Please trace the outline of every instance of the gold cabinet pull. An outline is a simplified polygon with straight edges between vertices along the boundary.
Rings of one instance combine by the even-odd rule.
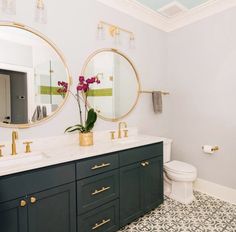
[[[150,165],[149,161],[147,161],[145,162],[148,167]]]
[[[37,199],[35,197],[31,197],[30,200],[30,201],[32,204],[36,203]]]
[[[20,202],[20,206],[23,207],[24,207],[28,204],[27,203],[25,200],[21,200]]]
[[[90,169],[94,170],[100,169],[106,167],[107,167],[111,165],[110,163],[104,163],[100,165],[96,165]]]
[[[142,162],[141,164],[144,168],[146,166],[146,162]]]
[[[106,219],[108,220],[104,220],[100,223],[96,223],[94,226],[93,228],[92,226],[92,230],[95,230],[108,223],[112,220],[110,219]]]
[[[103,188],[99,190],[95,190],[91,195],[93,196],[101,193],[106,191],[110,189],[112,187],[103,187]]]

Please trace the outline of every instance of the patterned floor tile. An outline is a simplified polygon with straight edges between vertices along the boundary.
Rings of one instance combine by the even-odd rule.
[[[236,232],[236,205],[233,205],[199,192],[194,192],[195,200],[191,204],[185,205],[175,201],[165,196],[165,200],[163,204],[155,210],[151,212],[119,231],[120,232]]]

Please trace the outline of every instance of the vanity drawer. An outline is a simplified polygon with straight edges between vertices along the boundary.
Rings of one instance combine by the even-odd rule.
[[[78,214],[81,214],[86,212],[92,209],[108,202],[114,200],[119,197],[119,174],[118,170],[114,170],[116,171],[112,171],[81,180],[77,182],[77,194],[78,210]]]
[[[44,168],[17,174],[12,175],[4,177],[0,177],[0,202],[2,202],[14,199],[28,195],[32,193],[38,192],[58,186],[66,184],[75,181],[75,164],[65,164],[62,165]]]
[[[116,154],[112,154],[98,157],[89,159],[87,160],[77,162],[76,167],[77,179],[81,179],[95,175],[108,171],[118,168],[118,154],[114,153]]]
[[[82,215],[78,217],[78,232],[115,232],[119,230],[119,202],[120,201],[116,200],[94,210],[93,210],[86,214]]]
[[[134,163],[149,159],[155,157],[159,156],[163,156],[163,142],[162,142],[154,144],[140,147],[130,149],[119,153],[120,157],[120,166],[125,166]]]

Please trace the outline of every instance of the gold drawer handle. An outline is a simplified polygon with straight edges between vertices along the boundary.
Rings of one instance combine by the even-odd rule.
[[[94,227],[92,227],[92,230],[95,230],[108,223],[112,220],[110,219],[106,219],[108,220],[103,220],[100,224],[96,223]]]
[[[25,200],[21,200],[20,202],[20,206],[23,207],[24,207],[28,204],[27,203]]]
[[[37,199],[35,197],[31,197],[30,200],[30,201],[32,204],[36,203]]]
[[[93,196],[106,191],[110,189],[112,187],[104,187],[100,190],[95,190],[91,195]]]
[[[146,162],[145,162],[147,166],[150,164],[147,160]]]
[[[106,167],[107,167],[111,165],[110,163],[104,163],[100,165],[96,165],[90,169],[94,170],[100,169]]]

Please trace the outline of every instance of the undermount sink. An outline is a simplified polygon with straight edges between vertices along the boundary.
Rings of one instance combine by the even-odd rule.
[[[34,153],[22,154],[18,154],[14,156],[8,156],[0,158],[0,168],[3,167],[8,167],[18,165],[26,164],[34,162],[40,161],[47,156],[42,152],[32,152]]]

